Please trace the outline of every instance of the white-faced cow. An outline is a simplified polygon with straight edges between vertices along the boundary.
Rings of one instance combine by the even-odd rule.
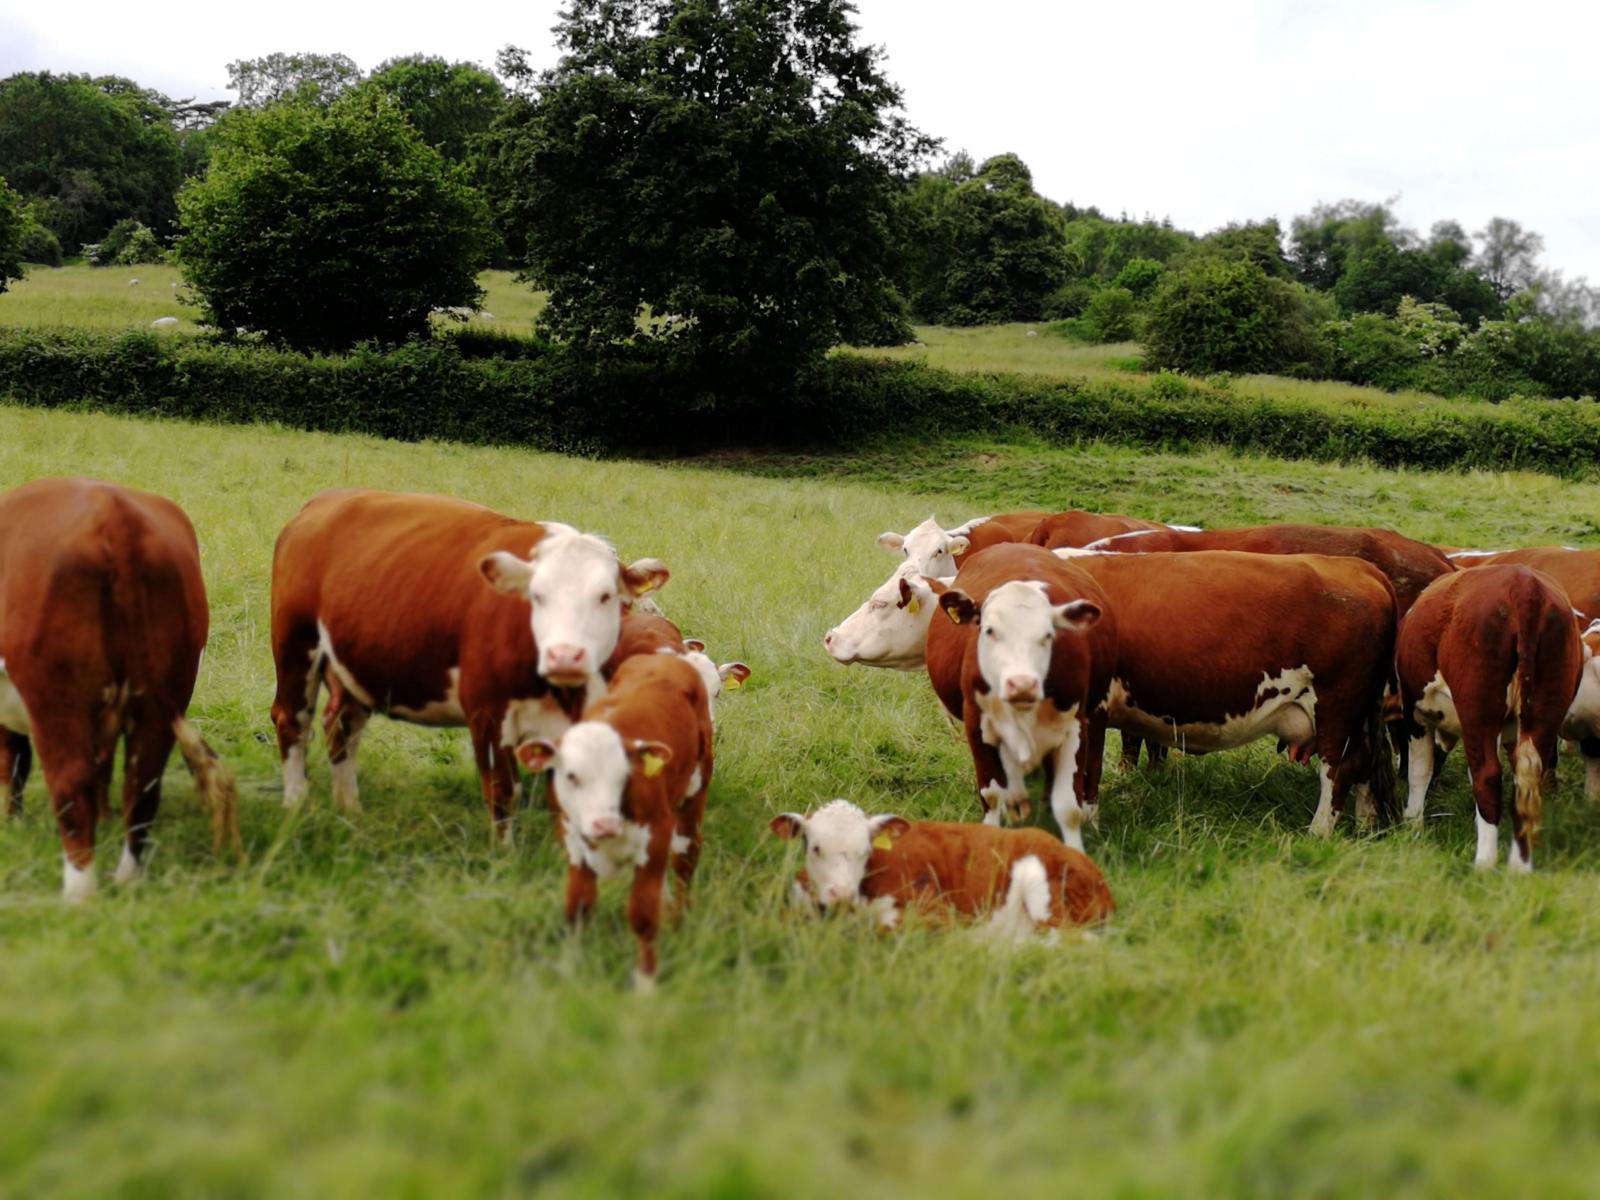
[[[1025,540],[1046,513],[1028,510],[975,518],[947,531],[931,516],[905,534],[886,532],[879,535],[877,540],[880,547],[900,555],[915,573],[935,578],[952,577],[968,556],[992,545]]]
[[[234,782],[186,716],[208,631],[209,615],[194,529],[180,508],[165,498],[113,484],[77,478],[36,480],[0,495],[0,731],[8,753],[9,808],[19,810],[32,740],[52,800],[64,849],[63,888],[67,900],[84,900],[97,890],[93,859],[96,824],[107,807],[117,741],[124,750],[123,812],[125,840],[115,882],[132,883],[142,872],[150,828],[159,806],[162,774],[176,743],[212,816],[215,847],[230,838],[237,847]]]
[[[1019,933],[1101,923],[1111,916],[1115,905],[1099,869],[1084,854],[1037,829],[1006,830],[980,824],[908,821],[895,815],[869,816],[852,803],[838,798],[810,814],[785,813],[773,818],[768,827],[778,838],[804,837],[806,861],[795,884],[794,898],[803,906],[820,911],[859,906],[867,909],[884,928],[894,928],[908,908],[934,920],[988,914],[996,932]]]
[[[585,707],[581,720],[554,738],[536,737],[521,741],[515,753],[529,771],[550,771],[559,795],[560,831],[569,861],[566,901],[567,920],[577,923],[593,908],[598,880],[630,867],[634,870],[627,913],[638,943],[635,983],[648,988],[656,972],[655,938],[660,924],[661,895],[669,859],[678,881],[674,909],[685,904],[701,847],[700,827],[713,767],[713,735],[707,697],[698,669],[678,655],[657,653],[634,656],[620,664],[605,695]]]
[[[514,749],[527,738],[558,735],[604,687],[602,670],[616,646],[627,601],[665,583],[669,572],[654,558],[623,566],[609,543],[563,524],[523,522],[471,503],[438,496],[338,489],[318,494],[291,519],[278,538],[273,563],[271,606],[277,693],[272,710],[284,769],[285,803],[296,804],[307,793],[306,740],[320,685],[330,689],[324,720],[335,800],[346,808],[357,805],[355,755],[361,732],[374,711],[417,724],[468,727],[494,835],[508,841],[515,788]]]
[[[1507,859],[1511,870],[1531,870],[1531,849],[1539,827],[1544,771],[1554,764],[1558,736],[1578,685],[1584,649],[1567,594],[1553,580],[1527,567],[1503,564],[1477,568],[1441,579],[1423,592],[1402,625],[1396,659],[1404,712],[1412,737],[1406,817],[1419,824],[1433,765],[1431,747],[1435,738],[1448,747],[1460,740],[1466,756],[1477,812],[1476,866],[1483,870],[1496,865],[1502,792],[1501,745],[1508,750],[1514,777],[1513,840]]]

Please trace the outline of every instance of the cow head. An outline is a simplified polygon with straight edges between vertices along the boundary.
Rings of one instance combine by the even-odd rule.
[[[1017,580],[1002,585],[990,593],[979,608],[960,590],[952,589],[940,597],[940,605],[950,617],[962,624],[978,617],[978,663],[981,675],[995,694],[1008,703],[1026,707],[1043,699],[1056,636],[1059,631],[1082,631],[1100,618],[1101,609],[1089,599],[1079,599],[1056,605],[1051,603],[1044,583],[1036,580]]]
[[[956,574],[955,557],[965,552],[970,543],[965,533],[944,530],[931,515],[905,535],[888,531],[879,535],[878,544],[887,551],[901,554],[916,573],[934,578],[945,578]]]
[[[910,828],[907,820],[890,814],[868,817],[860,808],[843,799],[835,799],[812,814],[783,813],[770,820],[769,827],[776,836],[787,839],[802,835],[806,844],[805,870],[806,886],[818,906],[825,910],[854,903],[859,899],[869,857],[874,848],[887,849]]]
[[[584,721],[570,727],[557,739],[529,739],[516,746],[516,758],[530,771],[552,770],[558,786],[558,802],[569,830],[592,848],[624,834],[630,823],[622,810],[630,779],[637,775],[653,779],[672,758],[672,750],[663,743],[623,738],[611,725],[597,721]]]
[[[823,636],[823,646],[836,661],[846,665],[854,663],[903,670],[917,670],[923,666],[927,628],[937,598],[932,582],[917,572],[911,563],[903,563],[857,610]]]
[[[697,639],[690,639],[685,642],[686,648],[682,656],[699,674],[705,687],[711,714],[714,720],[716,703],[725,689],[732,690],[741,686],[751,676],[750,668],[741,662],[717,664],[703,651],[705,644]]]
[[[670,573],[657,559],[643,559],[625,568],[608,542],[560,523],[545,523],[545,533],[527,560],[500,550],[480,560],[481,574],[500,592],[521,597],[531,604],[531,625],[538,656],[536,668],[539,675],[554,686],[583,686],[594,680],[616,646],[624,606],[665,583]]]

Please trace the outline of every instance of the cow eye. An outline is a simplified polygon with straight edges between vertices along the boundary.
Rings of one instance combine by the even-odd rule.
[[[612,592],[603,592],[600,598],[600,604],[606,604],[610,602],[612,598]]]
[[[543,603],[543,597],[538,593],[530,593],[530,603],[537,605]]]
[[[997,636],[993,627],[988,627],[983,630],[984,635],[991,638]]]

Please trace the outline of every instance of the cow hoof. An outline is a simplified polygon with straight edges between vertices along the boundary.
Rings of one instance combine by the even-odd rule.
[[[143,877],[144,873],[142,865],[124,844],[121,858],[112,880],[117,886],[131,886],[138,883]]]
[[[64,855],[63,884],[63,900],[70,905],[83,904],[93,899],[99,889],[92,862],[86,869],[77,869]]]
[[[635,994],[644,995],[652,995],[656,990],[657,985],[655,975],[646,973],[635,967],[632,974],[632,986]]]

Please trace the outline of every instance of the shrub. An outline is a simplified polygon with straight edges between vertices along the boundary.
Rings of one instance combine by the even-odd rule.
[[[1166,269],[1163,263],[1147,258],[1135,258],[1127,263],[1111,281],[1113,287],[1128,290],[1135,299],[1142,302],[1151,294],[1159,283]]]
[[[58,267],[62,265],[63,255],[61,244],[55,234],[49,229],[30,218],[25,218],[20,235],[19,256],[23,262]]]
[[[83,247],[85,256],[91,266],[128,266],[162,262],[165,258],[162,248],[150,229],[132,218],[125,218],[114,225],[101,242]]]
[[[258,111],[239,111],[218,124],[211,165],[204,179],[190,181],[178,198],[185,232],[176,245],[179,264],[201,301],[204,322],[226,331],[242,328],[259,331],[272,341],[301,349],[339,349],[367,339],[391,343],[427,333],[433,308],[475,304],[481,295],[476,276],[491,241],[485,206],[467,184],[462,167],[451,167],[413,131],[398,103],[377,89],[359,89],[342,95],[324,110],[309,102],[281,101]]]
[[[1047,296],[1042,304],[1042,315],[1047,320],[1058,320],[1080,316],[1085,311],[1095,295],[1096,289],[1089,281],[1082,279],[1072,279],[1063,284]]]
[[[25,217],[21,197],[0,179],[0,292],[5,291],[9,281],[22,278],[23,274],[21,248]]]
[[[1114,286],[1098,291],[1080,320],[1090,335],[1089,340],[1101,343],[1127,341],[1137,337],[1137,307],[1134,293],[1124,287]]]
[[[1274,278],[1252,262],[1207,256],[1191,260],[1167,276],[1153,295],[1146,319],[1146,356],[1151,365],[1206,375],[1218,371],[1272,372],[1288,364],[1315,361],[1322,351],[1308,320],[1308,310],[1302,289],[1286,280]]]

